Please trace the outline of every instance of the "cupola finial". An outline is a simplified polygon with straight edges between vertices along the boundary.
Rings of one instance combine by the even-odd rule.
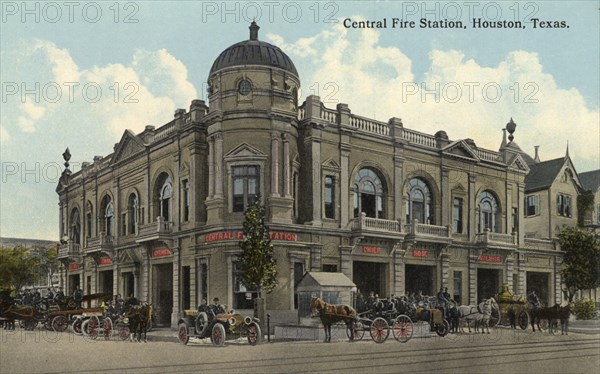
[[[511,117],[511,118],[508,124],[507,122],[506,128],[509,133],[510,134],[508,138],[510,142],[512,142],[514,138],[513,134],[516,128],[516,124]]]
[[[253,21],[252,22],[249,28],[250,30],[250,40],[258,40],[258,32],[260,28],[256,23],[257,22]]]

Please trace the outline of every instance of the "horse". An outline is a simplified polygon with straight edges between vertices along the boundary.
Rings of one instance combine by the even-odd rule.
[[[458,308],[455,303],[451,302],[449,304],[448,302],[447,312],[448,320],[450,327],[450,332],[453,333],[457,333],[459,332],[460,324],[460,312]]]
[[[343,321],[346,325],[350,332],[350,341],[354,341],[354,333],[353,324],[357,319],[357,313],[355,309],[347,305],[335,305],[329,304],[320,298],[314,296],[311,300],[310,307],[311,313],[315,314],[318,312],[325,331],[325,338],[324,342],[331,342],[331,325],[337,322]]]
[[[486,329],[489,335],[489,322],[494,306],[497,308],[498,306],[494,298],[490,298],[482,302],[477,306],[462,306],[458,307],[460,318],[466,320],[468,328],[470,334],[471,330],[470,321],[475,321],[475,332],[478,332],[478,327],[481,326],[482,328],[482,334],[484,334]]]
[[[146,303],[142,303],[131,307],[125,316],[129,321],[131,335],[130,336],[130,340],[133,341],[141,342],[141,336],[143,331],[144,337],[143,341],[147,342],[146,330],[148,322],[151,317],[151,307]]]
[[[571,309],[570,308],[570,304],[565,305],[567,306],[559,306],[557,315],[560,320],[561,328],[561,335],[568,335],[568,327],[570,316]]]

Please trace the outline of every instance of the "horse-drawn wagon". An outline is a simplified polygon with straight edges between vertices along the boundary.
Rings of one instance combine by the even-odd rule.
[[[189,341],[190,337],[201,338],[201,339],[210,337],[211,341],[214,346],[224,346],[226,339],[237,339],[245,336],[250,345],[255,345],[259,343],[262,336],[258,318],[242,315],[231,311],[225,314],[224,310],[217,310],[212,306],[208,306],[198,311],[194,310],[187,310],[183,312],[183,316],[179,319],[178,326],[178,339],[181,344],[186,345]]]

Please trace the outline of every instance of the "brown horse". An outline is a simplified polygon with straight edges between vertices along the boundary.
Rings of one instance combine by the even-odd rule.
[[[331,342],[331,325],[341,321],[345,323],[350,332],[350,341],[354,340],[353,322],[357,320],[357,313],[355,309],[347,305],[335,305],[329,304],[320,298],[314,297],[311,300],[310,309],[313,314],[318,312],[325,331],[325,342]]]
[[[148,321],[150,320],[152,311],[150,304],[143,303],[138,305],[132,306],[125,316],[129,321],[130,330],[131,334],[131,341],[135,340],[141,343],[141,336],[143,331],[144,337],[144,342],[148,341],[147,340],[146,333]]]

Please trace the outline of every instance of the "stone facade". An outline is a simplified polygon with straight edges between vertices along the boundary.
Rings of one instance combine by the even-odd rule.
[[[399,295],[420,290],[433,295],[442,286],[465,305],[498,293],[503,282],[520,295],[527,291],[528,272],[534,272],[535,284],[545,286],[548,303],[560,298],[560,252],[553,240],[527,239],[523,215],[528,164],[515,142],[503,143],[500,152],[481,148],[471,139],[451,140],[443,130],[432,136],[406,127],[398,117],[382,122],[356,115],[344,103],[328,109],[317,96],[309,96],[301,106],[297,101],[300,79],[292,62],[279,48],[257,40],[258,27],[252,24],[250,40],[229,47],[217,58],[208,76],[210,109],[203,101],[194,100],[188,110],[178,109],[173,120],[160,128],[148,127],[140,135],[126,131],[111,155],[96,158],[76,173],[64,172],[58,187],[61,220],[60,233],[66,243],[59,249],[69,290],[80,284],[85,291],[131,294],[154,303],[163,322],[174,325],[181,309],[194,308],[204,299],[216,298],[236,309],[252,308],[253,292],[240,283],[235,264],[241,252],[238,244],[245,208],[258,197],[266,208],[277,262],[279,285],[267,298],[267,306],[276,319],[293,318],[297,305],[295,287],[305,271],[333,271],[345,273],[364,294],[372,290],[382,296]]]

